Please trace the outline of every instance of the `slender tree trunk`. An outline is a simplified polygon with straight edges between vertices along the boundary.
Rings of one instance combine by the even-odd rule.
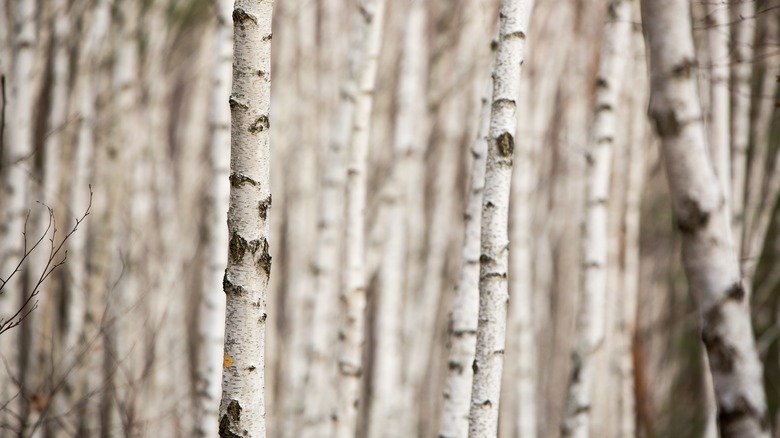
[[[631,46],[633,57],[629,75],[635,82],[636,90],[645,90],[640,93],[633,91],[627,93],[630,115],[630,130],[628,140],[628,166],[626,179],[625,202],[621,220],[621,227],[624,239],[622,261],[621,292],[618,297],[619,304],[617,324],[618,336],[616,358],[619,390],[618,401],[618,437],[633,437],[637,435],[633,356],[632,350],[636,329],[637,304],[639,295],[640,253],[639,245],[642,195],[645,177],[645,154],[644,149],[647,145],[648,134],[646,113],[648,94],[647,67],[645,61],[644,42],[639,25],[632,25]],[[638,21],[639,17],[638,3],[632,2],[632,21]]]
[[[423,101],[426,76],[424,38],[426,13],[424,3],[417,1],[410,3],[405,28],[397,96],[397,116],[394,133],[393,161],[390,179],[384,199],[387,204],[385,215],[389,219],[383,261],[380,267],[375,318],[375,343],[373,361],[375,365],[372,374],[369,432],[368,437],[392,437],[399,433],[399,424],[413,431],[413,419],[403,415],[404,397],[402,341],[403,333],[403,308],[405,292],[410,288],[408,273],[409,221],[409,212],[408,196],[410,192],[408,176],[414,165],[415,153],[423,140],[421,122],[426,109]]]
[[[216,2],[216,13],[214,41],[214,61],[212,65],[209,123],[210,127],[210,170],[212,175],[208,200],[208,214],[207,269],[199,313],[199,349],[197,407],[197,419],[196,434],[200,436],[211,436],[218,426],[218,406],[221,393],[221,358],[224,346],[225,297],[222,288],[222,281],[227,263],[228,232],[226,225],[226,213],[228,209],[230,196],[230,109],[228,101],[230,95],[233,46],[232,42],[231,13],[232,0],[221,0]]]
[[[267,219],[271,205],[269,169],[270,159],[270,138],[271,30],[273,0],[237,0],[233,11],[234,33],[234,53],[232,93],[229,101],[231,110],[231,185],[228,218],[229,241],[228,262],[222,286],[226,295],[225,344],[223,362],[223,391],[219,411],[219,433],[222,438],[237,436],[264,438],[266,428],[264,398],[264,335],[266,322],[265,303],[271,265],[268,241],[269,225]]]
[[[339,318],[338,299],[342,285],[340,267],[343,256],[344,246],[343,242],[346,180],[346,159],[355,107],[354,103],[356,83],[355,72],[358,63],[359,43],[362,39],[361,32],[353,31],[351,53],[346,79],[341,86],[341,92],[333,128],[323,155],[322,186],[319,204],[319,216],[316,252],[313,258],[315,296],[314,307],[309,335],[308,354],[309,368],[305,379],[310,392],[303,414],[304,427],[302,433],[303,438],[315,438],[331,435],[332,417],[336,405],[333,400],[337,392],[333,382],[336,375],[336,368],[333,364],[337,355],[333,347],[337,342],[337,327]],[[328,76],[336,82],[339,71],[337,58],[341,51],[336,50],[337,34],[340,30],[339,21],[342,6],[340,2],[328,1],[323,12],[323,37],[327,48],[323,62],[329,66]]]
[[[721,189],[726,200],[726,204],[730,209],[731,185],[730,150],[731,146],[730,135],[730,120],[729,69],[730,65],[728,21],[729,21],[727,0],[706,3],[707,20],[706,21],[710,60],[710,111],[707,135],[710,155],[716,175],[721,185]]]
[[[439,432],[440,438],[464,438],[468,436],[470,400],[473,375],[472,366],[475,354],[479,300],[480,228],[482,202],[484,186],[487,149],[487,138],[490,120],[490,94],[486,93],[482,101],[482,113],[478,135],[471,148],[472,158],[471,180],[465,215],[465,235],[463,249],[463,260],[449,325],[449,348],[447,364],[447,375],[443,393],[444,403]]]
[[[474,374],[469,419],[469,438],[488,437],[497,435],[500,390],[505,342],[508,293],[508,216],[513,154],[516,133],[518,89],[527,29],[533,2],[520,0],[503,0],[501,4],[498,48],[494,76],[484,191],[481,216],[480,268],[479,285],[480,291],[476,351],[473,367]]]
[[[335,437],[346,438],[355,434],[360,403],[361,382],[364,369],[362,361],[364,341],[366,298],[365,235],[366,173],[370,128],[378,59],[381,42],[384,16],[385,0],[368,0],[360,5],[360,13],[365,22],[366,34],[357,76],[357,90],[348,161],[346,209],[346,249],[345,286],[342,295],[344,321],[340,333],[340,348],[338,386],[340,390],[335,429]]]
[[[722,437],[769,437],[764,389],[762,385],[762,369],[754,344],[748,303],[749,291],[741,280],[737,256],[729,238],[728,211],[713,168],[708,158],[701,119],[701,109],[697,98],[694,77],[695,61],[691,33],[689,4],[680,0],[643,1],[642,15],[650,55],[651,93],[650,112],[662,141],[662,152],[676,220],[683,237],[683,262],[691,290],[698,301],[702,325],[701,332],[710,363],[718,408],[718,425]]]
[[[755,2],[751,1],[731,0],[732,19],[736,21],[733,37],[732,81],[731,102],[731,152],[732,156],[731,167],[731,206],[734,244],[738,255],[742,253],[745,218],[744,206],[748,148],[750,140],[749,136],[751,105],[751,91],[753,48],[755,32]]]
[[[14,29],[11,33],[14,47],[10,80],[6,81],[6,108],[8,136],[2,150],[2,194],[3,206],[0,242],[2,249],[0,256],[0,277],[4,282],[0,299],[0,321],[4,322],[17,311],[28,293],[24,288],[24,271],[17,272],[11,276],[17,264],[23,258],[26,221],[34,163],[31,157],[33,153],[34,107],[36,96],[36,77],[35,70],[38,42],[36,18],[37,12],[36,2],[17,2],[15,6]],[[22,430],[24,419],[24,394],[17,394],[24,391],[24,371],[21,367],[22,358],[27,348],[21,343],[14,345],[21,338],[19,333],[8,333],[0,337],[0,349],[5,365],[0,376],[0,387],[4,388],[0,394],[9,402],[1,411],[7,411],[8,415],[0,414],[0,419],[12,424],[17,420],[23,424],[11,426],[12,430]],[[27,230],[29,234],[34,234],[36,230],[32,228]]]
[[[608,241],[608,212],[613,144],[617,135],[617,109],[620,102],[620,94],[630,53],[631,17],[631,1],[613,0],[609,5],[609,13],[607,27],[605,32],[597,83],[594,126],[587,158],[587,181],[585,214],[582,245],[582,289],[577,327],[578,338],[572,352],[572,368],[570,372],[566,413],[562,426],[562,436],[587,437],[590,432],[590,411],[592,399],[594,355],[603,342],[605,334],[607,281]]]

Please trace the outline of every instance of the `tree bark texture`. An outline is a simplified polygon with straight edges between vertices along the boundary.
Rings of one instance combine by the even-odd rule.
[[[701,336],[708,353],[718,409],[718,426],[722,437],[768,437],[767,406],[762,381],[762,367],[755,348],[748,305],[749,291],[741,279],[737,254],[729,239],[728,210],[706,149],[700,104],[697,99],[694,77],[695,63],[688,3],[680,0],[642,1],[642,16],[649,53],[651,84],[650,113],[662,142],[662,154],[677,224],[683,239],[683,262],[691,292],[697,298],[701,322]]]
[[[219,409],[219,435],[223,438],[238,436],[261,438],[265,436],[264,373],[264,357],[266,314],[266,297],[271,267],[268,238],[269,228],[268,217],[271,206],[270,179],[270,123],[271,49],[273,0],[237,0],[233,12],[234,51],[232,92],[229,100],[231,115],[231,130],[230,197],[228,215],[228,263],[223,282],[226,298],[225,343],[223,360],[222,397]]]
[[[498,49],[493,76],[493,87],[484,190],[481,215],[481,227],[479,290],[480,291],[476,350],[473,368],[474,372],[469,419],[469,437],[473,438],[493,436],[497,435],[500,391],[505,344],[508,291],[508,224],[509,200],[517,120],[517,104],[520,76],[527,29],[533,2],[521,0],[505,0],[501,2]]]

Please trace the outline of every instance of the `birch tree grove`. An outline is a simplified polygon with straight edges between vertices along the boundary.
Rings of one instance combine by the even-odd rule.
[[[512,163],[516,134],[518,89],[527,30],[533,2],[520,0],[504,0],[501,5],[497,55],[493,76],[493,88],[483,198],[482,202],[479,288],[480,294],[475,357],[473,367],[474,372],[469,419],[469,437],[489,437],[497,434],[500,391],[505,343],[506,319],[508,297],[508,229],[509,197],[512,169]]]
[[[192,436],[308,438],[539,437],[776,437],[780,424],[780,268],[779,52],[780,0],[686,2],[682,0],[463,0],[0,0],[0,438]]]
[[[231,137],[230,204],[228,212],[229,245],[228,262],[223,284],[227,300],[225,327],[225,344],[223,370],[223,389],[219,415],[219,433],[222,438],[236,436],[265,437],[266,430],[264,396],[264,360],[266,313],[266,295],[271,267],[268,237],[268,217],[271,206],[270,181],[270,116],[272,12],[273,0],[236,1],[233,12],[234,36],[233,86],[229,102],[231,110]]]
[[[728,210],[711,162],[708,158],[701,119],[702,115],[692,74],[695,63],[687,2],[676,0],[642,2],[642,16],[646,31],[651,73],[651,93],[650,113],[662,142],[662,151],[677,225],[683,237],[683,261],[691,291],[697,299],[701,317],[701,336],[708,353],[718,408],[718,428],[723,437],[768,437],[766,397],[761,382],[762,370],[753,338],[748,306],[749,292],[741,278],[737,255],[729,237]]]

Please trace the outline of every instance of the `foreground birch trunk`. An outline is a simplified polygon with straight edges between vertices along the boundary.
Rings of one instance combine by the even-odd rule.
[[[662,140],[662,152],[676,219],[683,238],[683,261],[690,288],[698,302],[701,320],[701,335],[708,354],[718,409],[718,425],[722,437],[769,437],[766,402],[762,381],[762,368],[754,344],[748,304],[749,292],[740,278],[740,269],[735,250],[729,238],[728,209],[706,150],[700,105],[697,98],[694,76],[695,62],[691,33],[689,5],[683,0],[642,1],[642,15],[650,57],[651,87],[650,115]]]
[[[498,49],[493,76],[493,87],[483,201],[482,201],[479,287],[480,291],[476,351],[473,367],[474,374],[469,417],[469,436],[475,438],[497,435],[500,391],[505,343],[508,293],[508,217],[513,155],[517,121],[517,104],[520,76],[527,29],[533,2],[521,0],[503,0],[501,4]]]
[[[216,3],[216,22],[214,40],[214,62],[212,68],[212,84],[209,120],[210,127],[211,189],[207,200],[208,216],[207,271],[199,313],[199,347],[197,411],[196,435],[209,437],[218,426],[217,406],[221,393],[221,355],[224,343],[225,298],[222,292],[222,280],[227,262],[227,255],[224,249],[229,245],[225,219],[230,197],[229,175],[230,171],[230,112],[228,102],[231,84],[232,46],[232,35],[230,11],[232,0],[221,0]]]
[[[578,338],[572,351],[572,368],[570,373],[566,412],[562,425],[562,436],[587,437],[590,431],[590,411],[592,400],[594,354],[604,341],[606,313],[608,242],[608,211],[613,143],[617,135],[617,109],[620,102],[620,93],[630,55],[631,17],[631,1],[612,0],[608,8],[608,21],[604,37],[596,91],[594,129],[587,157],[587,179],[585,215],[582,242],[582,292],[578,320]]]
[[[385,0],[369,0],[360,5],[361,18],[365,20],[366,36],[357,74],[357,88],[350,146],[348,154],[346,214],[346,246],[345,287],[343,291],[344,317],[339,337],[341,342],[338,363],[338,377],[339,399],[336,416],[335,433],[336,438],[347,438],[355,434],[360,403],[361,379],[363,372],[362,360],[364,341],[366,296],[365,239],[366,172],[371,118],[379,52],[380,48],[385,4]]]
[[[232,93],[229,100],[231,112],[231,132],[230,195],[228,215],[229,244],[228,263],[223,282],[226,299],[225,340],[223,363],[223,389],[219,412],[219,435],[223,438],[238,436],[251,437],[264,437],[266,429],[264,399],[264,366],[265,302],[271,266],[268,239],[269,225],[267,219],[271,204],[269,164],[270,160],[270,141],[271,31],[273,0],[237,0],[233,11],[234,33],[234,52]]]

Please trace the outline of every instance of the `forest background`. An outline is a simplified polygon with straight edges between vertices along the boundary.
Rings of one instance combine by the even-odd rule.
[[[229,187],[232,2],[224,0],[10,0],[0,3],[0,69],[2,93],[2,204],[0,326],[0,436],[212,436],[217,427],[223,357],[224,299],[222,288],[228,245],[226,221]],[[465,371],[450,360],[453,310],[462,267],[474,261],[467,247],[472,168],[490,82],[499,3],[494,0],[400,0],[386,3],[370,127],[365,222],[367,305],[360,412],[356,436],[434,436],[441,430],[448,373]],[[335,394],[335,353],[341,314],[338,292],[344,285],[346,155],[349,142],[356,59],[362,45],[360,4],[354,0],[276,0],[273,10],[270,248],[273,264],[267,301],[265,405],[269,437],[315,436]],[[499,436],[558,436],[564,417],[582,299],[584,230],[601,62],[616,1],[536,0],[531,18],[520,85],[510,218],[510,296]],[[680,262],[681,245],[655,133],[647,116],[649,81],[638,2],[630,2],[630,31],[618,53],[627,64],[619,76],[614,139],[607,173],[605,294],[600,316],[606,337],[594,356],[591,426],[594,436],[713,436],[712,389],[700,333],[700,317]],[[708,138],[723,140],[730,153],[732,227],[745,281],[750,285],[752,321],[771,423],[780,432],[780,220],[775,207],[780,187],[777,81],[780,68],[778,3],[773,1],[695,2],[690,3],[699,95]]]

